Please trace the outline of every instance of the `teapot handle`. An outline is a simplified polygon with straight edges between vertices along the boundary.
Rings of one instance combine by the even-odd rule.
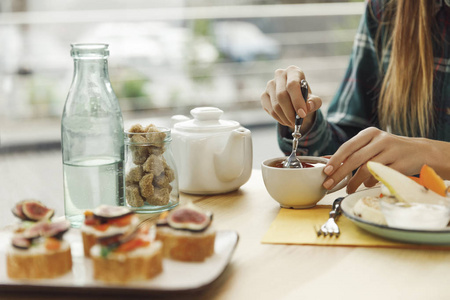
[[[225,147],[220,153],[215,153],[214,158],[214,164],[217,177],[224,182],[229,182],[239,178],[244,171],[247,159],[252,160],[251,155],[251,131],[243,127],[241,127],[232,131]],[[247,153],[250,153],[250,159],[247,154]]]

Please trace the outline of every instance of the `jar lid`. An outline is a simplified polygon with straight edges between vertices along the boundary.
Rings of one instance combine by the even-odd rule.
[[[181,131],[198,132],[217,132],[230,131],[239,128],[240,126],[239,122],[230,120],[221,120],[220,118],[224,112],[220,109],[215,107],[198,107],[191,110],[190,112],[194,119],[191,119],[174,124],[174,128]]]
[[[171,129],[164,127],[152,127],[157,129],[157,131],[146,131],[140,132],[124,131],[125,137],[125,144],[144,146],[142,145],[151,145],[155,144],[168,143],[172,141],[171,134]],[[154,125],[149,125],[152,126]]]

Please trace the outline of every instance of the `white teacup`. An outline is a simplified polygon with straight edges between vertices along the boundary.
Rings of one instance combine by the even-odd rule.
[[[265,160],[262,164],[262,174],[265,186],[272,198],[279,202],[280,206],[284,208],[296,208],[294,209],[309,208],[315,206],[327,193],[331,193],[341,189],[346,185],[351,177],[351,174],[349,174],[331,190],[326,190],[322,185],[327,176],[323,171],[328,159],[323,157],[302,156],[298,157],[302,163],[306,163],[312,165],[304,168],[282,168],[279,163],[284,161],[287,157],[282,157]],[[278,167],[274,166],[278,163]]]

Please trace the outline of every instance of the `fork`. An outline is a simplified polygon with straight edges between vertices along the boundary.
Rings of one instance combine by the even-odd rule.
[[[336,238],[340,236],[340,231],[338,226],[336,222],[341,212],[340,204],[344,197],[340,197],[336,199],[335,199],[332,206],[332,210],[329,213],[329,218],[320,228],[317,232],[318,237],[319,236],[323,234],[325,236],[330,235],[331,238],[335,234]]]

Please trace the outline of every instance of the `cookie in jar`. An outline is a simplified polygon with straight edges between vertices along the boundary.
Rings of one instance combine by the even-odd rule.
[[[127,131],[125,131],[125,186],[126,206],[135,211],[144,213],[149,212],[156,212],[168,210],[178,205],[179,201],[178,182],[176,169],[170,147],[171,137],[170,129],[162,127],[158,127],[152,124],[145,127],[139,124],[135,124]]]

